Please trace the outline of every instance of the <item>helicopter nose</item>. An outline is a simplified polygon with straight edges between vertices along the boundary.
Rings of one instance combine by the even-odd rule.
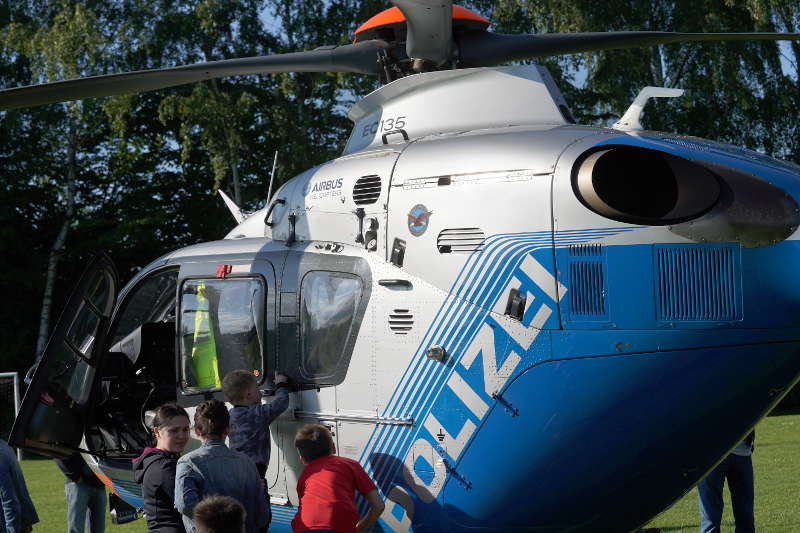
[[[759,344],[553,361],[536,366],[519,375],[503,393],[504,404],[514,405],[515,413],[497,404],[456,467],[457,477],[470,485],[449,481],[442,498],[454,525],[464,529],[487,523],[496,525],[498,531],[629,531],[641,525],[687,491],[754,426],[800,376],[800,341]]]

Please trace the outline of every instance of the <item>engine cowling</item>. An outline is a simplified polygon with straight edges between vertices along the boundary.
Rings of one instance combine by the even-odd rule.
[[[574,166],[572,181],[573,189],[578,199],[588,208],[605,217],[627,223],[651,225],[670,225],[693,219],[709,211],[720,198],[720,185],[714,173],[697,163],[655,150],[628,146],[612,146],[595,150],[584,155]]]

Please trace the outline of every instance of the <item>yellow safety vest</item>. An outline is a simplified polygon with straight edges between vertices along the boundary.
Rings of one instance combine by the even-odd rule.
[[[211,314],[210,303],[207,297],[207,290],[205,284],[201,282],[197,288],[197,308],[195,312],[195,320],[192,351],[191,356],[198,388],[217,388],[221,386],[221,381],[219,376],[217,352]]]

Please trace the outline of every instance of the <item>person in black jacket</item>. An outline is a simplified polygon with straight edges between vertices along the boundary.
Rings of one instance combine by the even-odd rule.
[[[134,477],[136,482],[142,485],[145,512],[149,532],[163,533],[185,533],[181,515],[174,507],[174,494],[176,463],[189,438],[189,416],[183,408],[173,404],[164,404],[157,409],[153,422],[156,448],[147,447],[139,458],[134,461]]]
[[[56,459],[55,462],[65,475],[65,491],[67,502],[67,533],[103,533],[105,529],[106,495],[105,487],[86,463],[81,454],[76,452],[64,459]]]

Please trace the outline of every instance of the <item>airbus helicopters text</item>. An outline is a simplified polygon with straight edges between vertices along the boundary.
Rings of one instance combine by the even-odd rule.
[[[117,516],[142,508],[141,488],[132,481],[131,462],[149,442],[147,411],[168,400],[192,408],[208,397],[221,398],[220,383],[228,371],[244,368],[258,376],[267,397],[275,370],[290,376],[296,385],[289,410],[273,426],[271,459],[267,474],[275,530],[286,530],[298,503],[295,485],[303,467],[292,445],[297,426],[315,421],[331,428],[339,454],[359,460],[376,481],[388,507],[376,528],[386,531],[632,531],[668,506],[700,480],[800,380],[800,291],[793,274],[800,265],[800,168],[750,151],[697,138],[642,130],[637,119],[648,96],[674,96],[674,92],[651,87],[614,128],[577,125],[547,69],[535,65],[493,66],[511,61],[557,54],[692,40],[800,39],[800,34],[680,34],[653,32],[501,36],[487,31],[487,19],[445,1],[393,0],[395,6],[360,27],[353,44],[295,53],[80,79],[0,91],[0,110],[166,87],[229,75],[294,71],[340,71],[379,75],[385,84],[351,107],[353,130],[341,157],[306,171],[285,183],[262,209],[244,218],[224,239],[177,250],[150,263],[121,290],[112,261],[101,255],[88,267],[64,311],[32,380],[10,438],[14,445],[56,457],[82,450],[97,474],[117,496]]]

